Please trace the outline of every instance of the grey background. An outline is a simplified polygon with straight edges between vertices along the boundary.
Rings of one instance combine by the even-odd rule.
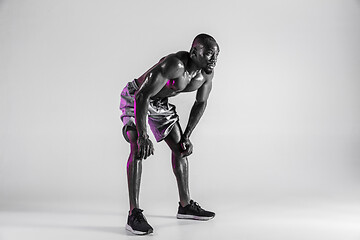
[[[355,0],[235,1],[88,1],[2,0],[0,4],[0,210],[25,209],[81,209],[106,209],[125,212],[128,207],[126,175],[126,164],[129,148],[122,136],[118,109],[120,92],[127,82],[139,76],[163,56],[181,50],[189,50],[192,39],[200,32],[209,33],[217,39],[221,49],[208,107],[193,135],[194,153],[189,159],[192,198],[218,209],[218,205],[247,201],[284,201],[309,196],[313,197],[340,198],[351,203],[359,200],[360,114],[360,2]],[[171,171],[170,152],[165,143],[155,144],[155,155],[144,162],[141,201],[142,208],[176,207],[178,199],[175,179]],[[186,125],[189,110],[195,98],[195,94],[185,94],[170,100],[178,106],[182,127]]]

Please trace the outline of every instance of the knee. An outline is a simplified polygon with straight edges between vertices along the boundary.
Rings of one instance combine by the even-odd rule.
[[[168,144],[172,152],[172,156],[178,158],[182,157],[181,156],[182,151],[183,153],[183,148],[182,150],[180,139],[179,141],[175,141],[170,144]]]
[[[142,161],[140,160],[142,159],[137,157],[138,149],[137,143],[135,142],[136,143],[131,143],[130,146],[130,150],[129,161],[131,162],[136,161],[134,162]]]
[[[132,154],[136,153],[138,151],[137,140],[137,132],[132,130],[130,130],[125,133],[127,134],[129,141],[130,145],[130,149],[131,153]]]
[[[172,153],[173,157],[178,158],[182,157],[181,156],[182,150],[183,149],[179,146],[172,148]]]
[[[137,153],[138,149],[137,143],[135,142],[131,142],[130,145],[130,150],[131,154],[133,154]]]

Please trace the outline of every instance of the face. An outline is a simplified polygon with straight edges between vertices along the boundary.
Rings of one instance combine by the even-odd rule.
[[[197,58],[198,62],[198,65],[204,70],[206,74],[211,74],[213,71],[216,65],[218,55],[220,50],[216,42],[211,42],[206,44],[199,46]]]

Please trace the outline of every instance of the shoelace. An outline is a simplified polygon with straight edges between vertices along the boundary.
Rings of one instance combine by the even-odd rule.
[[[142,222],[146,221],[146,220],[143,214],[142,215],[142,211],[139,211],[135,213],[134,216],[134,221],[136,220],[138,222]]]
[[[197,202],[193,201],[191,205],[195,210],[199,212],[204,211]]]

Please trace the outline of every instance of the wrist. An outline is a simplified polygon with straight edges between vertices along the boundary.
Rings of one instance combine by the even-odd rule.
[[[190,135],[190,134],[185,132],[182,137],[184,138],[182,139],[189,139]]]
[[[140,138],[144,139],[148,139],[149,137],[146,132],[140,132],[139,134],[138,132],[138,136],[139,140]]]

